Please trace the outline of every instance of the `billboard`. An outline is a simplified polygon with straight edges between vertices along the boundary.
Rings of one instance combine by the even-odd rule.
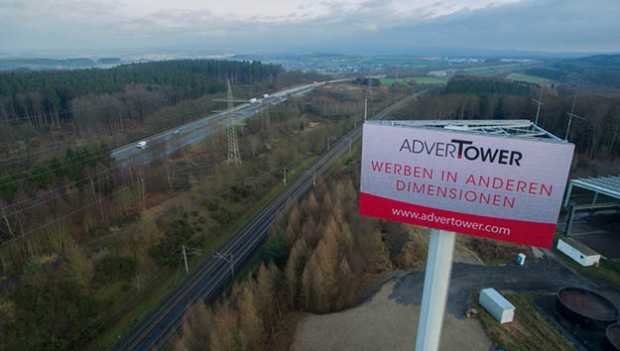
[[[551,246],[574,149],[574,144],[531,138],[513,138],[442,129],[397,127],[371,124],[363,124],[362,164],[360,198],[360,214],[368,216],[510,242],[546,248]]]

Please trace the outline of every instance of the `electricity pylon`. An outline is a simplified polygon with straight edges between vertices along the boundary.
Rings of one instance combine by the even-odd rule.
[[[575,91],[571,112],[566,114],[569,116],[569,120],[568,123],[564,140],[568,142],[568,138],[571,124],[573,118],[577,118],[580,119],[585,120],[585,117],[584,117],[574,114],[574,111],[577,93]]]
[[[227,110],[228,114],[227,118],[228,128],[228,154],[227,163],[233,163],[239,165],[242,163],[240,155],[235,122],[234,121],[234,111],[232,91],[230,81],[228,78],[227,83]]]
[[[540,109],[541,105],[544,105],[544,103],[542,103],[543,87],[541,85],[541,89],[540,96],[539,100],[533,99],[537,104],[537,109],[535,121],[535,125],[538,125]]]

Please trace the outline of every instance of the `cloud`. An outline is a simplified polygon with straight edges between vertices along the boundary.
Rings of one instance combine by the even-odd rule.
[[[256,50],[300,50],[323,51],[417,53],[423,48],[470,48],[484,50],[597,51],[620,51],[620,25],[615,17],[620,11],[620,1],[614,0],[470,0],[459,1],[412,0],[318,0],[264,0],[257,4],[254,0],[112,0],[2,0],[0,4],[0,27],[12,29],[0,32],[0,46],[3,50],[37,48],[91,48],[191,46],[241,51]]]
[[[620,51],[620,28],[616,16],[620,11],[620,2],[613,0],[593,0],[586,2],[575,0],[546,0],[486,9],[462,15],[455,14],[442,24],[430,24],[434,27],[440,28],[456,40],[466,43],[471,43],[480,48],[517,49],[552,51],[586,51],[591,50]]]

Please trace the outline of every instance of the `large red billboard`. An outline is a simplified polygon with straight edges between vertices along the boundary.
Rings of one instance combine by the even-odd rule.
[[[551,248],[552,241],[574,149],[574,144],[542,139],[498,136],[434,128],[413,128],[365,124],[363,131],[362,164],[360,207],[361,214],[390,220],[544,248]]]

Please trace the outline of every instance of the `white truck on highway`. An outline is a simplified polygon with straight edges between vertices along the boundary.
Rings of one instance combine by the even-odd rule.
[[[147,147],[147,142],[143,140],[141,141],[139,141],[136,145],[137,148],[144,149]]]
[[[252,103],[256,103],[258,101],[257,98],[252,98],[248,100],[250,101],[248,102]]]

